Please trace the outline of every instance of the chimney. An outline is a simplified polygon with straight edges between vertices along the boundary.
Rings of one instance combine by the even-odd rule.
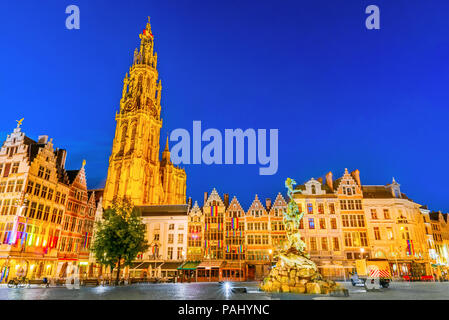
[[[38,144],[46,144],[48,141],[48,136],[46,135],[42,135],[38,137]]]
[[[355,170],[351,172],[351,176],[352,176],[359,186],[361,186],[360,177],[360,173],[358,169]]]
[[[229,194],[225,193],[223,196],[223,198],[224,204],[226,208],[229,206]]]
[[[204,192],[204,204],[202,205],[205,205],[207,201],[208,197],[208,192]]]
[[[266,198],[266,210],[269,211],[271,207],[272,203],[270,198]]]
[[[326,183],[329,188],[333,191],[333,177],[332,172],[328,172],[325,177],[326,179]]]
[[[67,153],[65,149],[57,149],[56,152],[56,164],[58,168],[64,169],[65,167]]]

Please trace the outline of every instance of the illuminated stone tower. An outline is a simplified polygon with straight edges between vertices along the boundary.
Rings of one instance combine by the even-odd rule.
[[[105,187],[104,204],[106,208],[116,199],[129,198],[136,205],[186,204],[186,174],[184,170],[173,165],[170,160],[170,153],[168,149],[168,140],[161,162],[159,156],[160,130],[162,126],[161,111],[161,82],[158,78],[157,63],[157,53],[153,53],[154,47],[154,38],[149,20],[146,27],[140,35],[140,49],[135,49],[133,63],[125,77],[119,111],[116,115],[116,128],[111,155],[109,161],[108,175]]]

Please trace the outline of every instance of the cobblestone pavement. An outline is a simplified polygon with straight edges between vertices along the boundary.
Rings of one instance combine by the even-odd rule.
[[[113,287],[106,286],[92,287],[83,287],[70,290],[64,287],[43,288],[38,286],[32,286],[28,288],[7,288],[3,284],[0,288],[0,300],[100,300],[107,299],[130,300],[218,300],[226,299],[239,300],[293,300],[297,299],[304,300],[340,299],[345,300],[360,300],[417,299],[424,300],[449,299],[449,282],[438,283],[418,283],[396,282],[392,283],[389,289],[383,289],[378,292],[366,292],[363,287],[352,287],[349,282],[342,284],[349,289],[350,296],[338,298],[318,295],[304,295],[281,293],[266,293],[258,290],[258,283],[253,282],[231,284],[235,287],[247,287],[247,293],[230,293],[217,283],[161,284],[138,284],[129,286]]]

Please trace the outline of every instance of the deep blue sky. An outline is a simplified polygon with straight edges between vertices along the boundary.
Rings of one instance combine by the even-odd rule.
[[[201,120],[204,128],[279,128],[279,170],[275,176],[258,176],[258,166],[186,166],[188,195],[202,203],[203,192],[216,187],[221,194],[225,192],[236,195],[245,207],[249,206],[256,193],[262,198],[273,197],[280,191],[284,193],[283,180],[289,176],[302,183],[312,177],[319,177],[331,170],[339,177],[345,168],[361,170],[362,184],[387,184],[395,177],[406,194],[419,203],[429,205],[431,209],[449,211],[448,191],[449,181],[448,159],[449,77],[449,1],[405,0],[259,1],[107,1],[2,1],[0,5],[1,36],[0,65],[0,95],[2,106],[0,121],[1,140],[15,127],[15,120],[25,116],[23,129],[31,138],[47,133],[57,146],[68,149],[68,168],[78,168],[85,157],[89,187],[99,187],[105,180],[115,125],[114,117],[122,91],[122,80],[130,65],[134,49],[139,45],[138,36],[150,15],[159,59],[159,72],[163,82],[162,137],[175,128],[191,129],[193,120]],[[368,31],[365,27],[365,7],[370,4],[378,4],[381,11],[381,31]],[[81,30],[70,31],[65,28],[65,6],[77,4],[81,11]]]

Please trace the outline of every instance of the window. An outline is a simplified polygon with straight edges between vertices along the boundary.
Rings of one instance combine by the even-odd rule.
[[[11,200],[9,199],[5,199],[7,200],[4,200],[2,209],[1,214],[4,215],[8,215],[10,206],[11,204]]]
[[[6,181],[4,181],[0,183],[0,193],[4,193],[6,189]]]
[[[379,227],[374,227],[374,232],[375,240],[381,240],[380,232]]]
[[[35,218],[36,208],[37,208],[37,204],[36,202],[32,202],[31,205],[29,215],[30,218]]]
[[[63,228],[64,230],[68,230],[70,219],[70,217],[69,216],[65,216],[64,219],[64,224]]]
[[[337,237],[333,237],[333,250],[335,251],[339,251],[340,249],[339,243],[339,239]]]
[[[183,244],[184,235],[182,234],[178,234],[178,244]]]
[[[311,203],[307,203],[307,209],[309,214],[313,214],[313,204]]]
[[[12,192],[14,191],[15,181],[8,181],[7,185],[7,189],[6,192]]]
[[[26,192],[30,194],[32,193],[34,183],[32,181],[28,181],[27,188]],[[0,191],[1,193],[1,189]]]
[[[182,247],[178,247],[177,250],[177,258],[178,260],[182,260],[183,258],[182,251],[183,253]]]
[[[66,200],[66,194],[62,194],[61,198],[61,202],[60,202],[63,206],[65,204]]]
[[[309,218],[309,229],[315,229],[314,220],[313,218]]]
[[[55,208],[54,208],[52,213],[51,222],[51,223],[55,223],[57,218],[58,212],[59,211]]]
[[[391,217],[388,209],[384,209],[383,211],[384,215],[384,218],[387,219],[391,219]]]
[[[42,178],[44,174],[44,167],[40,166],[39,168],[38,175],[39,178]]]
[[[53,195],[54,191],[53,189],[49,189],[48,192],[48,198],[47,199],[51,201],[53,199]]]
[[[51,179],[50,178],[51,171],[48,169],[45,170],[45,175],[44,179],[47,180]]]
[[[329,203],[329,213],[331,214],[335,214],[335,206],[332,202],[330,205]]]
[[[324,218],[321,218],[320,221],[320,229],[326,229],[326,222]]]
[[[324,205],[321,203],[319,203],[318,206],[318,213],[320,214],[324,214]]]
[[[342,210],[347,210],[347,205],[346,200],[340,200],[341,211]]]
[[[36,217],[36,219],[42,219],[42,215],[44,207],[44,205],[43,204],[39,204],[38,207]]]
[[[74,232],[76,225],[76,220],[78,220],[74,217],[71,217],[70,230],[72,232]]]
[[[36,184],[35,186],[34,193],[35,196],[39,196],[41,188],[41,185],[40,184]]]
[[[311,188],[311,192],[312,194],[316,194],[316,189],[315,185],[312,185]]]
[[[173,260],[173,247],[168,247],[168,251],[167,256],[168,260]]]
[[[61,224],[62,223],[63,211],[64,210],[59,210],[57,221],[57,224]]]
[[[313,251],[317,251],[317,244],[316,239],[315,237],[311,237],[310,240],[310,250]]]
[[[349,227],[349,220],[348,215],[343,215],[342,218],[342,223],[343,227]]]
[[[169,230],[174,230],[174,224],[169,224]]]
[[[159,241],[160,237],[159,233],[155,233],[157,234],[154,234],[153,240],[155,241]]]
[[[82,232],[82,228],[83,220],[81,219],[78,220],[77,232],[80,233]]]
[[[49,221],[48,220],[50,212],[50,207],[48,206],[46,206],[44,212],[43,220],[45,221]]]
[[[44,200],[47,196],[47,192],[48,188],[46,186],[42,186],[41,198],[42,197]]]
[[[375,209],[371,209],[371,219],[378,219],[377,212],[377,210]]]
[[[18,161],[17,163],[14,163],[12,167],[11,173],[14,174],[14,173],[18,173],[19,165]]]
[[[328,249],[328,239],[326,237],[322,237],[321,240],[321,247],[323,251],[327,251]]]
[[[174,239],[174,235],[173,234],[169,234],[168,237],[168,242],[169,244],[173,244]]]
[[[387,238],[388,240],[392,240],[394,239],[393,234],[393,232],[392,227],[387,227]]]
[[[61,194],[58,190],[56,193],[55,200],[56,203],[59,203]]]
[[[23,180],[17,180],[16,185],[15,192],[21,192],[23,187]]]
[[[331,229],[335,229],[333,230],[337,229],[337,220],[336,218],[332,218],[331,221]]]

